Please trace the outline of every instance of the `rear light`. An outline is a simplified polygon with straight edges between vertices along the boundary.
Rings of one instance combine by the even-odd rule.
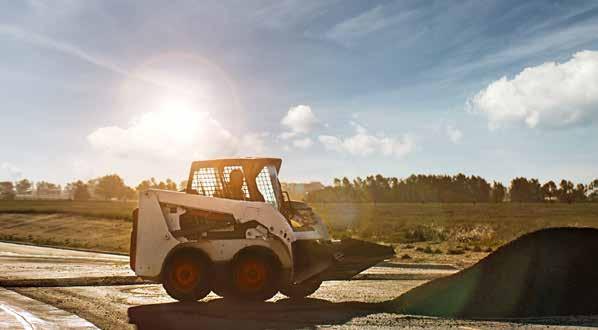
[[[137,207],[133,212],[132,216],[132,220],[133,222],[130,243],[130,266],[133,271],[135,271],[136,257],[136,251],[137,235],[138,217],[138,213],[139,209]]]

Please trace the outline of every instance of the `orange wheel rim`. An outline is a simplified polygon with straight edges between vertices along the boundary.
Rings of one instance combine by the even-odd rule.
[[[177,286],[184,290],[188,290],[193,289],[198,281],[200,274],[199,268],[195,264],[189,260],[181,260],[174,263],[174,268],[172,273],[172,277]]]
[[[266,265],[262,262],[255,260],[248,260],[243,262],[238,269],[236,279],[237,285],[241,290],[246,291],[254,291],[259,289],[263,287],[267,280],[268,274],[268,270]]]

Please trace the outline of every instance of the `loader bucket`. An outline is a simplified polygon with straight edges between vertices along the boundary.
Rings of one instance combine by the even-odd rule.
[[[319,276],[324,280],[348,280],[363,271],[381,262],[394,256],[395,254],[393,247],[354,239],[344,239],[339,242],[337,241],[330,243],[330,251],[335,255],[335,261]]]

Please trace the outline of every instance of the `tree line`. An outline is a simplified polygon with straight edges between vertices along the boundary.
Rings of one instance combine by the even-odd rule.
[[[379,175],[368,176],[364,179],[358,177],[352,180],[345,178],[335,178],[332,186],[328,186],[321,190],[312,192],[306,195],[305,199],[309,202],[450,202],[493,202],[497,203],[506,201],[517,202],[530,202],[559,201],[568,203],[590,201],[598,201],[598,178],[587,184],[579,183],[575,184],[567,180],[561,180],[558,184],[551,180],[541,185],[538,179],[529,179],[522,177],[513,178],[508,187],[497,181],[490,183],[482,177],[459,174],[451,176],[445,175],[412,175],[406,178],[386,177]]]
[[[169,178],[164,181],[159,181],[154,178],[141,181],[135,188],[127,186],[122,178],[116,174],[110,174],[104,176],[89,180],[85,182],[81,180],[68,183],[63,187],[61,185],[44,181],[33,182],[27,179],[23,179],[16,182],[8,181],[0,182],[0,199],[10,200],[17,198],[48,199],[99,200],[132,200],[137,199],[138,192],[151,188],[170,190],[183,190],[186,186],[186,181],[183,181],[178,184]]]
[[[598,178],[587,184],[580,183],[576,184],[568,180],[561,180],[558,184],[553,181],[540,183],[538,179],[519,177],[512,179],[508,187],[497,181],[490,183],[482,177],[459,174],[453,176],[443,175],[412,175],[406,178],[386,177],[379,174],[363,178],[358,177],[352,180],[345,178],[334,178],[333,185],[308,193],[304,198],[309,202],[471,202],[533,202],[556,201],[569,203],[591,201],[598,202]],[[170,190],[185,190],[187,183],[186,179],[178,184],[170,179],[159,181],[154,178],[141,181],[135,188],[126,185],[121,177],[116,174],[112,174],[85,181],[79,180],[69,183],[64,186],[44,181],[33,182],[25,179],[15,182],[8,181],[0,182],[0,199],[24,198],[90,200],[133,200],[137,198],[138,192],[151,188]]]

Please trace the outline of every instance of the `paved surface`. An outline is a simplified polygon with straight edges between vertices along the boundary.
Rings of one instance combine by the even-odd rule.
[[[0,258],[4,271],[0,276],[4,281],[19,280],[29,280],[30,287],[8,288],[14,291],[1,289],[0,302],[0,328],[51,328],[52,325],[59,328],[96,326],[107,329],[133,328],[129,320],[136,322],[140,329],[167,328],[225,328],[242,327],[246,329],[277,328],[316,328],[320,327],[349,328],[375,327],[382,328],[473,328],[554,327],[565,327],[598,326],[598,316],[515,320],[459,320],[403,315],[389,309],[390,302],[401,294],[438,276],[445,276],[456,271],[450,267],[434,265],[417,266],[386,263],[362,273],[359,281],[328,281],[309,299],[292,301],[279,294],[266,303],[252,304],[236,304],[220,298],[212,293],[201,302],[186,304],[173,302],[159,285],[83,286],[69,286],[39,287],[35,281],[41,283],[48,278],[70,279],[84,277],[132,276],[127,257],[103,254],[0,243]]]
[[[2,263],[2,272],[0,276],[0,280],[59,278],[110,276],[130,276],[134,274],[129,267],[129,258],[125,256],[97,253],[25,245],[0,242],[0,259]]]
[[[66,328],[87,329],[98,329],[95,325],[73,314],[44,303],[21,295],[12,291],[0,288],[0,329],[62,329]]]

